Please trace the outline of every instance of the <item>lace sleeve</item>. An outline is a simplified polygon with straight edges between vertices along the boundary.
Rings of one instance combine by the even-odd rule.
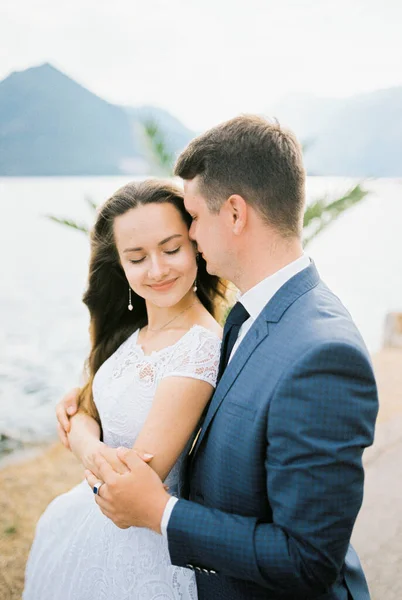
[[[164,370],[163,378],[173,376],[188,377],[208,382],[215,388],[219,364],[221,340],[217,335],[205,328],[200,326],[194,326],[182,339],[175,349],[171,357]]]

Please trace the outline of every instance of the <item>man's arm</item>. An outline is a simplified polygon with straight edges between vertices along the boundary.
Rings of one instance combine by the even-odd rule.
[[[169,552],[174,565],[183,566],[190,564],[240,579],[250,580],[268,589],[272,593],[300,597],[322,592],[336,580],[342,566],[356,517],[361,505],[363,489],[362,451],[373,442],[374,425],[378,407],[375,381],[369,361],[358,349],[343,344],[330,345],[309,351],[279,383],[270,402],[267,430],[266,469],[266,482],[272,513],[272,522],[268,523],[256,518],[230,514],[180,499],[174,507],[168,525]]]

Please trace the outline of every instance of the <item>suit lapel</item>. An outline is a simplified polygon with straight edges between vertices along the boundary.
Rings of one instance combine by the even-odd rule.
[[[232,359],[227,366],[217,387],[210,404],[203,424],[190,453],[193,459],[204,438],[209,427],[216,413],[249,357],[258,346],[269,334],[268,322],[278,322],[284,313],[295,300],[318,284],[320,280],[319,275],[312,260],[311,265],[287,281],[267,304],[238,347]]]

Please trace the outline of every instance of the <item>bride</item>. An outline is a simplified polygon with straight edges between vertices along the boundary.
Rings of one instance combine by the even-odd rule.
[[[68,441],[72,450],[86,468],[93,471],[95,458],[100,453],[121,473],[127,469],[118,458],[116,449],[121,446],[147,449],[152,467],[169,488],[170,495],[177,493],[185,457],[191,446],[200,419],[212,394],[216,381],[219,362],[221,328],[214,318],[216,299],[224,293],[218,278],[207,273],[204,259],[198,255],[189,235],[191,218],[185,210],[181,191],[170,183],[149,180],[141,183],[130,183],[120,189],[101,207],[92,233],[89,281],[84,300],[90,312],[91,351],[88,360],[88,381],[79,394],[79,411],[71,420]],[[132,527],[122,531],[101,513],[85,480],[77,486],[51,503],[39,521],[27,565],[24,600],[112,600],[197,599],[196,581],[192,571],[171,565],[166,539],[150,530]]]

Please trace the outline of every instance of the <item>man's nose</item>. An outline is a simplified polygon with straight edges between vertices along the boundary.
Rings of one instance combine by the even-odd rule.
[[[194,241],[196,241],[195,232],[195,225],[194,220],[191,224],[189,231],[189,238]]]

